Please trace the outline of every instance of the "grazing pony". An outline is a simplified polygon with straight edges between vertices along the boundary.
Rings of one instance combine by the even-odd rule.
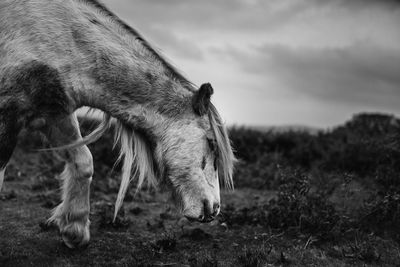
[[[126,24],[96,0],[0,0],[0,189],[3,181],[5,169],[16,144],[18,134],[23,127],[38,130],[45,134],[54,147],[62,147],[57,150],[66,162],[65,169],[61,175],[63,181],[62,192],[62,202],[54,211],[49,221],[57,224],[65,244],[71,248],[87,244],[90,238],[89,225],[89,188],[93,173],[92,155],[86,145],[96,140],[114,123],[115,140],[120,143],[120,158],[123,162],[121,184],[116,203],[114,219],[120,207],[131,178],[137,179],[138,188],[146,181],[150,184],[166,183],[171,188],[176,204],[187,218],[205,222],[212,220],[220,211],[220,183],[232,188],[232,171],[234,158],[226,130],[217,111],[210,101],[213,90],[210,84],[204,84],[197,89],[145,41],[139,33]],[[86,137],[82,138],[75,112],[76,108],[86,106],[104,111],[105,116],[99,127]]]

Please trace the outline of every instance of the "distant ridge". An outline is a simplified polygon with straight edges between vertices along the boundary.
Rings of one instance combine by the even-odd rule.
[[[290,132],[305,132],[314,135],[318,134],[320,132],[329,132],[341,129],[342,128],[353,128],[362,129],[366,130],[373,129],[377,131],[384,131],[388,129],[388,127],[400,127],[400,119],[395,117],[393,114],[388,114],[376,112],[361,112],[359,113],[355,113],[350,119],[339,125],[326,128],[322,128],[314,127],[303,125],[293,125],[271,126],[264,126],[244,125],[246,126],[235,125],[232,127],[241,127],[258,131],[263,132],[281,133]]]
[[[271,132],[276,133],[291,132],[291,131],[298,132],[306,132],[315,135],[322,131],[324,131],[324,129],[320,128],[307,126],[303,125],[285,125],[281,126],[246,126],[246,128],[252,129],[263,132]]]

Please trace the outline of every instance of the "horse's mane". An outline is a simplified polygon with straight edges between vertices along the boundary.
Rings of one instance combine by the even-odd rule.
[[[111,11],[102,3],[97,0],[79,0],[85,3],[94,7],[100,13],[108,17],[111,21],[115,23],[121,28],[133,36],[135,40],[141,44],[146,51],[166,69],[171,77],[179,81],[183,87],[190,91],[194,91],[195,90],[192,82],[191,82],[186,78],[169,62],[154,48],[150,45],[148,41],[144,39],[142,35],[136,30],[127,24]]]
[[[209,109],[209,113],[208,113],[210,124],[214,134],[217,145],[218,150],[217,154],[218,160],[218,169],[223,179],[220,179],[220,181],[226,188],[233,189],[233,166],[236,160],[232,150],[229,137],[227,131],[217,110],[214,105],[210,102]]]

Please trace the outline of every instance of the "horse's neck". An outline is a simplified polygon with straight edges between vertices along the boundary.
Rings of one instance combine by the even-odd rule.
[[[168,67],[164,65],[149,51],[131,37],[122,35],[127,33],[123,33],[119,36],[104,30],[100,37],[105,41],[99,46],[89,35],[77,32],[74,36],[76,42],[80,44],[81,53],[85,53],[84,72],[86,86],[81,89],[82,100],[81,104],[98,108],[125,121],[131,120],[139,112],[145,108],[154,110],[155,112],[172,114],[180,112],[190,104],[190,98],[193,93],[182,85],[179,77],[175,77]]]

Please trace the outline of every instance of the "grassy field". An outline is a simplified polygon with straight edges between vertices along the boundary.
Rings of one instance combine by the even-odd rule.
[[[59,202],[59,181],[56,176],[63,169],[63,163],[51,152],[35,152],[44,144],[38,135],[24,132],[7,170],[5,184],[0,196],[0,266],[400,266],[400,120],[392,116],[377,114],[360,114],[344,124],[328,131],[315,133],[292,131],[286,132],[260,131],[236,127],[229,129],[236,155],[240,160],[236,168],[235,180],[236,188],[234,192],[222,192],[222,212],[216,221],[206,224],[192,223],[179,216],[171,203],[167,192],[143,191],[134,196],[134,189],[127,195],[123,209],[115,224],[111,223],[114,203],[119,185],[118,167],[112,172],[116,152],[112,152],[111,134],[107,135],[90,147],[96,161],[91,193],[91,243],[86,249],[70,250],[63,245],[56,229],[44,223],[51,211]],[[90,122],[85,122],[83,128],[87,132]]]

